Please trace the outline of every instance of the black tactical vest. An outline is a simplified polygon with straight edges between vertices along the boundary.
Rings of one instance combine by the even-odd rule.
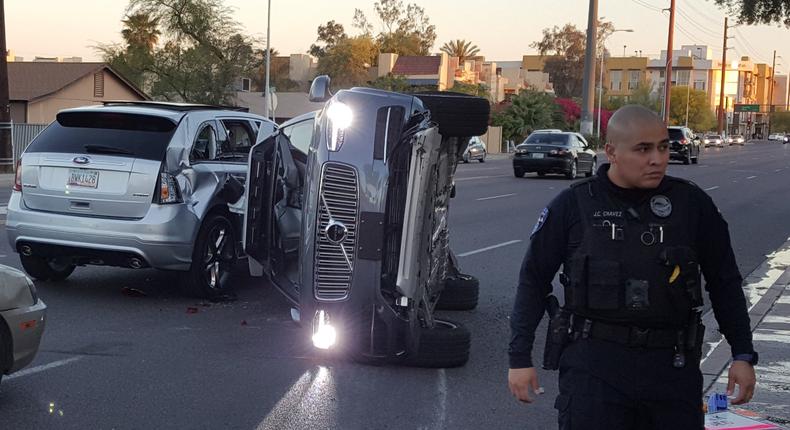
[[[590,319],[650,328],[680,328],[686,325],[691,310],[702,305],[699,264],[694,250],[696,227],[697,218],[692,216],[691,185],[681,179],[666,177],[660,187],[636,203],[629,203],[620,199],[597,177],[573,185],[573,193],[580,211],[583,235],[582,243],[564,264],[565,294],[566,308],[576,314]]]

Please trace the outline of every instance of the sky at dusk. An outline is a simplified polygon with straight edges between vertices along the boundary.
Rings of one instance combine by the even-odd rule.
[[[541,38],[542,28],[571,23],[584,30],[586,26],[588,0],[522,0],[518,1],[416,0],[425,10],[437,32],[435,51],[445,42],[454,39],[465,39],[475,43],[487,60],[500,61],[520,60],[522,55],[536,52],[529,44]],[[100,57],[93,47],[101,43],[121,42],[122,21],[128,0],[38,0],[34,1],[10,0],[5,2],[7,45],[16,55],[31,61],[35,56],[82,56],[84,61],[99,61]],[[272,0],[271,44],[282,54],[304,53],[315,40],[317,26],[333,19],[345,25],[347,33],[355,34],[351,24],[355,8],[363,9],[371,23],[377,24],[372,0]],[[634,29],[633,33],[616,33],[607,40],[607,47],[616,55],[629,54],[641,49],[643,56],[657,57],[666,46],[668,15],[659,10],[669,6],[669,0],[599,0],[599,15],[612,22],[620,29]],[[675,50],[683,44],[706,44],[712,47],[715,55],[721,56],[724,12],[708,0],[678,0],[677,29],[675,35]],[[748,56],[757,62],[771,63],[773,49],[784,58],[778,59],[777,73],[785,74],[790,68],[790,29],[778,26],[740,26],[729,31],[736,37],[729,42],[737,56]],[[235,9],[234,17],[249,34],[264,40],[266,33],[266,0],[225,0],[225,4]]]

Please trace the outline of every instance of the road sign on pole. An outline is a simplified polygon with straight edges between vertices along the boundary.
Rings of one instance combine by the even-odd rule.
[[[760,105],[758,104],[735,104],[734,107],[734,111],[737,112],[759,112],[760,110]]]

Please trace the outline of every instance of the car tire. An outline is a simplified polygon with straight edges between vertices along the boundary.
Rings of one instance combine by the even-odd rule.
[[[37,280],[46,281],[62,281],[72,274],[76,267],[75,265],[66,263],[60,263],[48,260],[42,257],[34,256],[25,256],[20,254],[21,264],[28,275]]]
[[[468,361],[471,342],[471,335],[468,329],[453,321],[436,319],[434,329],[420,328],[418,350],[406,360],[406,364],[417,367],[434,368],[447,368],[463,366]]]
[[[480,163],[484,163],[485,162],[485,158],[482,158],[478,160]]]
[[[438,124],[440,134],[446,137],[464,137],[479,136],[487,133],[490,110],[489,102],[485,99],[464,94],[451,92],[427,92],[415,94],[430,112],[433,120]]]
[[[686,155],[686,156],[683,161],[684,166],[685,165],[689,165],[691,162],[691,154],[690,150],[689,150]]]
[[[577,160],[574,160],[571,165],[569,171],[565,173],[566,178],[572,180],[577,178],[578,174],[578,164]]]
[[[182,290],[188,295],[200,298],[211,299],[227,293],[230,289],[230,280],[236,260],[236,236],[234,228],[230,220],[223,214],[216,213],[206,218],[201,227],[197,237],[193,251],[191,267],[182,279]]]
[[[699,162],[699,149],[696,156],[692,158],[691,162],[693,163],[691,164],[698,164]]]
[[[587,177],[590,177],[595,174],[595,173],[597,169],[597,157],[594,157],[591,164],[589,172],[585,173],[586,178]]]
[[[537,174],[539,177],[544,177],[546,176],[546,172],[541,171],[537,172]]]
[[[518,178],[523,178],[525,174],[524,170],[517,168],[515,168],[514,171],[514,176]]]
[[[479,280],[471,275],[460,274],[455,277],[446,279],[444,288],[442,291],[436,304],[436,309],[441,310],[471,310],[477,308],[479,297]]]
[[[463,163],[468,164],[470,162],[469,159],[468,155],[464,155],[463,158]]]

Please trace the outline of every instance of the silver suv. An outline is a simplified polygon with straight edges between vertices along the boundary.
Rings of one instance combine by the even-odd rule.
[[[19,253],[22,265],[29,275],[40,280],[64,280],[78,265],[105,265],[137,269],[148,267],[186,272],[182,285],[189,294],[204,297],[220,294],[227,286],[232,267],[240,253],[241,211],[232,209],[244,192],[248,154],[259,133],[267,136],[277,128],[274,123],[260,116],[225,108],[200,105],[147,102],[109,102],[104,105],[64,110],[58,113],[56,121],[39,134],[23,154],[17,169],[14,191],[9,202],[6,228],[11,247]]]

